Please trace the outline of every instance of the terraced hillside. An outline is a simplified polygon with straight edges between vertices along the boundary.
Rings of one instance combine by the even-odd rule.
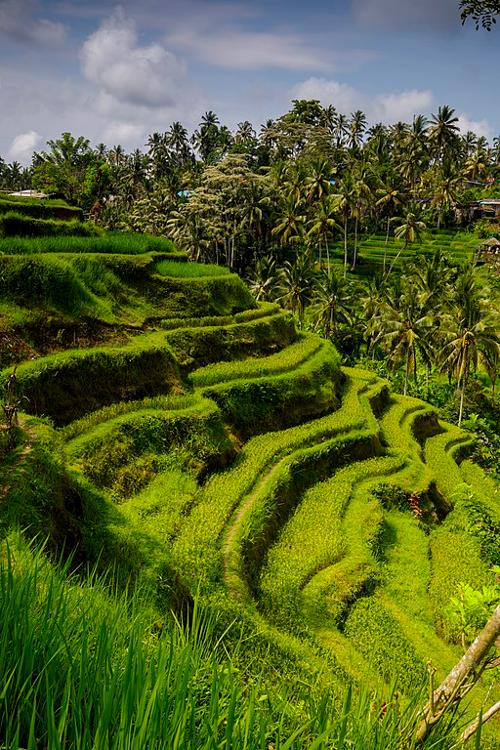
[[[111,329],[121,333],[119,342],[73,348],[65,338],[50,356],[32,347],[31,358],[1,371],[0,382],[5,396],[13,382],[23,411],[19,444],[4,454],[0,484],[2,528],[18,523],[32,535],[49,533],[55,545],[75,546],[77,558],[112,565],[123,582],[136,581],[149,592],[158,608],[187,613],[195,597],[222,612],[227,623],[238,621],[249,662],[261,659],[271,681],[309,680],[313,673],[340,694],[346,682],[372,686],[396,682],[408,694],[426,679],[426,663],[431,659],[441,677],[460,656],[460,629],[449,608],[450,598],[463,583],[477,588],[495,581],[492,566],[499,563],[500,499],[498,487],[466,459],[470,435],[440,421],[437,412],[424,402],[390,393],[387,383],[366,371],[342,367],[335,347],[315,335],[298,332],[290,315],[271,304],[257,306],[236,276],[178,262],[149,253],[137,256],[55,255],[58,271],[38,255],[34,257],[57,275],[66,267],[72,285],[80,277],[95,311],[104,298],[91,283],[99,267],[114,274],[147,305],[148,314],[134,330],[123,329],[125,303],[120,307],[108,297]],[[23,309],[22,288],[11,283],[7,303]],[[18,279],[29,270],[28,255],[22,255]]]
[[[480,241],[474,234],[463,232],[456,233],[450,230],[442,230],[434,232],[427,232],[420,242],[406,246],[404,242],[381,234],[371,234],[360,237],[358,245],[358,273],[363,276],[370,276],[381,271],[385,264],[386,269],[400,267],[404,262],[412,259],[416,256],[431,256],[437,251],[444,253],[454,261],[460,263],[471,261]],[[340,239],[330,245],[330,252],[334,262],[341,266],[343,262],[344,250],[343,241]],[[349,245],[349,259],[353,253],[351,240]]]

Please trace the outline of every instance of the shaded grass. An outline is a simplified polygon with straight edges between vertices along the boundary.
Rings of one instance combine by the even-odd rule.
[[[8,211],[4,213],[0,212],[0,237],[6,238],[11,237],[53,237],[72,236],[89,237],[98,236],[101,232],[95,225],[89,222],[84,223],[78,220],[68,220],[33,218],[17,211]]]

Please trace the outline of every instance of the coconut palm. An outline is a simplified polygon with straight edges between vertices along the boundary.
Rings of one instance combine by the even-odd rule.
[[[312,203],[319,201],[330,192],[331,188],[330,178],[331,174],[331,169],[326,159],[322,159],[314,162],[311,167],[311,172],[306,176],[304,187],[307,202]]]
[[[457,205],[457,191],[461,183],[460,177],[449,174],[447,176],[443,176],[436,182],[431,204],[437,208],[438,219],[437,224],[437,229],[439,230],[445,213],[447,209],[452,208]]]
[[[427,228],[425,223],[419,220],[417,214],[411,211],[403,219],[399,219],[402,223],[395,229],[395,238],[398,240],[404,240],[404,247],[399,250],[391,264],[387,276],[390,275],[401,254],[402,250],[407,248],[409,244],[412,244],[416,242],[421,242],[423,235]]]
[[[314,260],[308,250],[303,250],[296,255],[294,262],[286,261],[280,272],[279,287],[280,296],[278,298],[287,309],[298,315],[299,321],[299,326],[303,325],[305,308],[311,301],[315,284]]]
[[[324,196],[317,205],[314,216],[310,223],[310,227],[308,233],[308,237],[318,237],[320,250],[319,255],[319,261],[321,266],[322,255],[321,250],[323,241],[326,252],[328,276],[330,271],[329,239],[337,228],[339,228],[336,220],[338,208],[338,202],[335,196]]]
[[[378,188],[377,193],[380,197],[376,202],[376,206],[384,207],[387,211],[386,238],[384,248],[383,270],[384,276],[386,271],[386,258],[392,214],[401,206],[404,199],[404,194],[400,188],[394,180],[388,180],[386,183],[382,182],[380,187]]]
[[[477,369],[479,361],[483,362],[488,370],[494,362],[498,362],[500,347],[500,340],[493,327],[486,324],[478,306],[470,306],[457,304],[446,322],[446,342],[441,351],[442,367],[456,378],[459,401],[459,410],[458,425],[462,424],[465,394],[469,380],[471,368]]]
[[[299,242],[304,235],[305,229],[306,216],[301,207],[292,197],[284,197],[281,202],[281,209],[278,215],[276,224],[272,230],[272,234],[278,237],[282,246],[285,246],[290,244]]]
[[[354,149],[357,149],[361,145],[367,124],[367,119],[365,114],[360,110],[358,110],[351,115],[351,117],[348,128],[349,136],[349,146]]]
[[[475,284],[474,268],[470,266],[462,270],[456,282],[455,302],[450,312],[443,320],[445,342],[440,352],[443,369],[456,378],[459,401],[459,425],[462,423],[465,395],[472,367],[475,371],[480,361],[488,368],[497,361],[500,351],[500,338],[494,328],[485,321],[484,302],[478,295]]]
[[[374,338],[375,343],[379,343],[387,350],[393,369],[404,363],[404,395],[407,394],[410,375],[417,381],[417,361],[419,356],[423,364],[430,366],[432,355],[432,344],[431,329],[433,318],[429,305],[420,299],[414,284],[410,282],[405,287],[402,295],[394,298],[387,297],[379,312],[379,316],[373,323],[379,329]]]
[[[258,261],[254,269],[248,277],[249,288],[257,301],[266,301],[273,300],[277,295],[277,287],[278,277],[276,267],[276,262],[272,256],[262,256]]]
[[[443,166],[450,161],[450,157],[457,149],[459,141],[458,135],[459,131],[458,118],[455,113],[455,110],[447,105],[443,105],[438,108],[438,113],[431,116],[431,122],[428,133],[429,140],[437,157],[440,159]]]
[[[336,334],[339,324],[350,322],[350,304],[352,299],[350,287],[346,279],[334,272],[332,273],[323,271],[320,276],[314,293],[312,310],[316,328],[320,330],[323,336],[328,339]]]

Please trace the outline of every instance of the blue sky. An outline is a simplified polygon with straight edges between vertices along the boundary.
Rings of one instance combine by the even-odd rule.
[[[460,26],[458,0],[283,0],[244,2],[237,0],[124,0],[119,4],[107,0],[0,0],[0,155],[26,163],[33,149],[43,149],[47,140],[66,130],[89,137],[93,143],[121,144],[128,148],[143,147],[150,132],[164,130],[177,118],[193,129],[204,110],[213,109],[230,128],[248,118],[258,127],[267,119],[286,112],[293,97],[317,98],[347,114],[360,107],[372,122],[410,121],[416,112],[429,113],[445,102],[457,109],[463,130],[472,129],[490,139],[500,133],[500,106],[497,77],[500,28],[489,33]]]

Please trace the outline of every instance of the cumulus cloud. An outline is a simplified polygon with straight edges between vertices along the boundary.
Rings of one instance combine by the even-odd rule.
[[[295,86],[292,92],[293,98],[317,99],[324,105],[333,104],[339,112],[350,113],[357,109],[363,110],[371,121],[380,121],[390,123],[401,120],[410,122],[414,115],[421,112],[426,113],[433,107],[434,97],[431,91],[414,89],[405,91],[371,95],[366,94],[347,84],[338,81],[312,77]]]
[[[162,45],[155,43],[145,46],[139,46],[137,32],[134,22],[126,17],[120,7],[84,43],[80,55],[84,74],[87,80],[99,85],[104,92],[120,102],[153,108],[172,105],[179,91],[179,86],[185,74],[185,67],[177,58]]]
[[[112,144],[118,143],[127,146],[131,144],[135,145],[138,141],[144,137],[144,126],[139,124],[130,122],[111,121],[106,127],[103,133],[103,138],[104,142]]]
[[[488,141],[492,140],[494,134],[493,129],[489,122],[485,119],[475,121],[471,119],[465,114],[461,113],[458,119],[458,125],[462,133],[464,134],[469,131],[471,131],[477,135],[485,137]]]
[[[399,29],[411,32],[415,27],[424,28],[433,28],[443,30],[458,29],[460,24],[457,0],[352,0],[352,8],[354,16],[361,24],[370,27]]]
[[[383,94],[376,96],[371,104],[374,119],[386,122],[407,121],[412,120],[414,115],[420,113],[428,113],[432,107],[434,102],[434,98],[433,93],[429,90],[421,90],[414,89],[395,93]]]
[[[330,80],[323,78],[312,77],[295,86],[292,93],[294,98],[305,99],[317,99],[324,105],[334,104],[337,110],[341,112],[350,112],[358,108],[361,96],[357,90],[349,85],[335,80]]]
[[[62,23],[49,20],[38,15],[38,3],[34,0],[0,0],[0,37],[4,36],[11,40],[24,43],[31,43],[48,46],[61,43],[65,39],[66,29]]]
[[[33,152],[40,143],[43,137],[36,131],[32,130],[31,131],[17,135],[12,142],[8,152],[8,158],[12,161],[18,161],[24,163],[29,161]]]

